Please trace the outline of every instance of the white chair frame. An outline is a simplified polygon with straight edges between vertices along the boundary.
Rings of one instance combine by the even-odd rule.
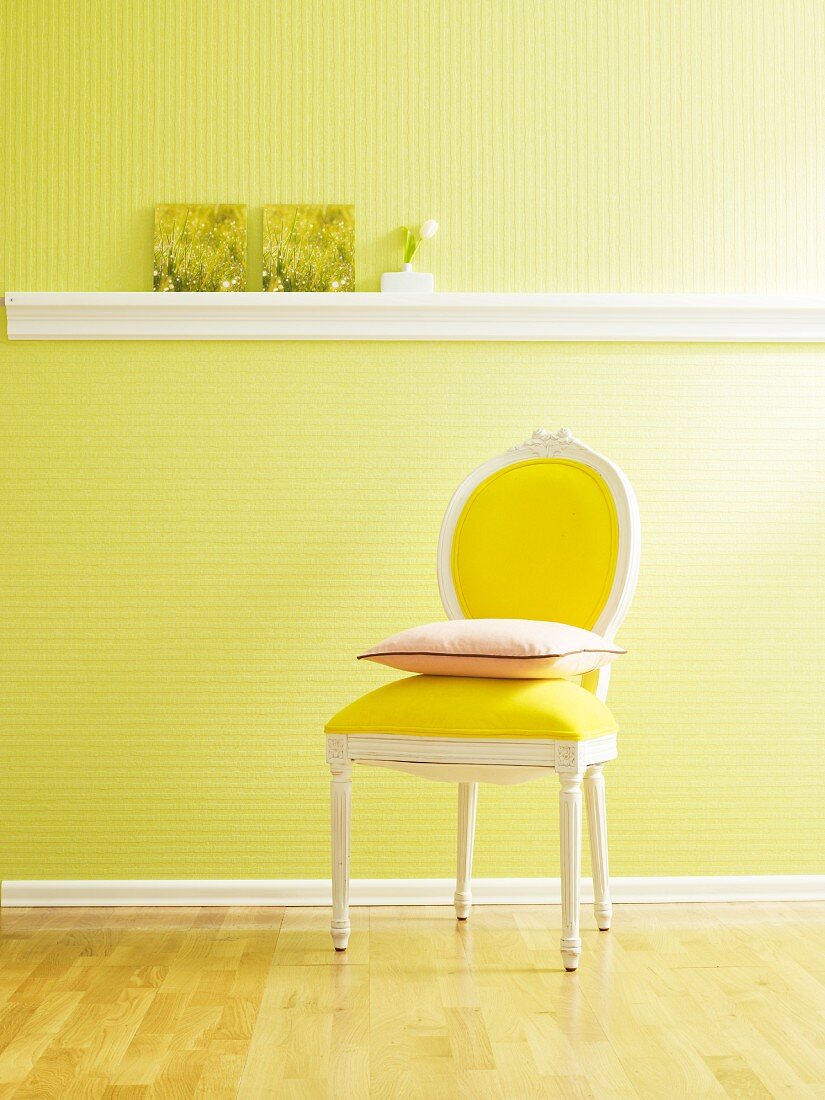
[[[600,930],[611,928],[607,827],[603,765],[617,756],[616,734],[583,741],[446,738],[371,734],[360,736],[327,735],[326,755],[332,773],[331,796],[333,913],[330,931],[336,950],[345,950],[349,939],[349,880],[352,764],[370,764],[458,785],[457,879],[454,900],[457,919],[466,920],[472,906],[471,875],[478,783],[516,784],[555,772],[560,782],[559,813],[562,920],[561,954],[566,971],[577,970],[581,949],[579,922],[582,833],[582,787],[586,803],[592,863],[595,917]],[[639,511],[633,489],[622,471],[605,457],[589,449],[566,429],[553,433],[538,428],[530,440],[481,465],[466,478],[452,498],[442,524],[438,548],[438,581],[443,606],[450,619],[463,618],[451,573],[451,550],[456,524],[470,495],[480,483],[502,468],[534,458],[566,458],[592,468],[603,478],[613,497],[617,515],[619,542],[617,566],[609,596],[593,630],[612,640],[631,603],[637,582],[641,543]],[[594,693],[604,702],[609,685],[610,665],[595,673]]]

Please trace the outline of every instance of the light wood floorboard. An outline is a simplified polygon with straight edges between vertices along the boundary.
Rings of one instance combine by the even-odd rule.
[[[479,907],[461,924],[447,907],[353,909],[350,949],[336,955],[328,935],[329,912],[323,909],[229,908],[0,909],[0,1097],[104,1100],[310,1098],[338,1100],[608,1098],[825,1098],[825,904],[809,904],[617,906],[611,933],[598,933],[589,914],[584,921],[582,964],[575,975],[561,969],[558,907]]]

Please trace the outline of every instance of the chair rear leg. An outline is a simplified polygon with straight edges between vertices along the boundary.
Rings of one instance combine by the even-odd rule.
[[[612,915],[612,906],[610,896],[605,787],[602,764],[591,765],[585,774],[584,783],[591,857],[594,895],[594,910],[598,928],[603,931],[610,930]]]
[[[457,920],[467,920],[472,904],[471,880],[478,783],[458,783],[457,873],[457,881],[454,899]]]

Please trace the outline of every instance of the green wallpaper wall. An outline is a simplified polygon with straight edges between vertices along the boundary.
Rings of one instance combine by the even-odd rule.
[[[393,674],[355,665],[360,646],[439,613],[434,563],[438,524],[453,488],[472,466],[544,425],[566,425],[622,463],[640,495],[646,542],[638,597],[621,637],[631,653],[615,671],[610,700],[622,724],[621,757],[608,774],[615,874],[795,873],[821,871],[823,737],[823,434],[825,349],[816,346],[383,344],[14,344],[0,341],[0,877],[315,877],[327,874],[327,785],[320,728],[331,711]],[[253,207],[250,262],[258,279],[259,205],[266,201],[354,201],[358,207],[358,287],[374,290],[382,269],[398,264],[393,228],[433,215],[443,230],[426,254],[441,290],[791,291],[824,289],[822,109],[825,75],[816,55],[825,15],[818,2],[457,3],[66,2],[3,0],[2,276],[4,289],[148,289],[154,201],[242,201]],[[453,856],[453,789],[364,770],[356,787],[352,869],[358,876],[450,874]],[[479,875],[555,873],[555,787],[541,783],[482,791],[477,849]]]

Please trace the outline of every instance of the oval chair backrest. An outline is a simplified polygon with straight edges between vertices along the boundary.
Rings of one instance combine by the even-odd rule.
[[[450,618],[524,618],[563,622],[593,630],[611,639],[629,607],[636,585],[640,551],[640,523],[637,503],[630,483],[618,467],[574,438],[566,428],[554,434],[538,429],[529,441],[482,465],[467,477],[453,496],[442,523],[438,555],[439,586],[445,611]]]

